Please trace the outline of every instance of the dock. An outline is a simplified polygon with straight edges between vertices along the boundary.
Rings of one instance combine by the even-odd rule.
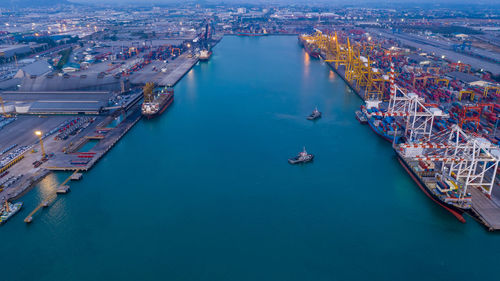
[[[474,216],[478,218],[481,222],[483,224],[487,227],[489,231],[496,231],[500,230],[500,207],[494,201],[487,197],[484,193],[474,187],[468,190],[472,195],[472,211]]]
[[[157,85],[162,86],[174,86],[198,61],[198,57],[189,57],[187,54],[183,54],[174,60],[170,60],[168,64],[165,65],[167,71],[163,72],[152,71],[153,64],[147,66],[143,69],[133,74],[130,78],[132,84],[144,84],[148,82],[153,82]],[[163,67],[163,64],[158,64],[157,67]]]
[[[75,173],[73,173],[70,177],[71,180],[73,181],[77,181],[81,179],[83,175],[82,173],[78,173],[76,170]]]
[[[30,223],[34,220],[33,219],[34,214],[38,212],[41,208],[48,207],[53,200],[58,196],[56,194],[48,199],[45,200],[36,207],[24,220],[25,223]]]
[[[158,85],[166,86],[170,85],[174,85],[198,62],[198,58],[186,58],[185,61],[167,75],[159,79],[157,82]]]
[[[33,220],[34,215],[41,209],[47,207],[49,207],[52,202],[56,199],[57,199],[57,194],[66,194],[69,190],[69,186],[65,184],[80,171],[78,170],[77,170],[69,176],[57,189],[55,194],[44,200],[31,212],[28,215],[24,220],[25,223],[31,223]]]
[[[364,101],[365,90],[360,88],[361,89],[356,89],[356,82],[354,81],[350,81],[345,78],[345,70],[346,70],[344,65],[339,65],[337,70],[336,66],[335,68],[335,63],[331,62],[326,62],[327,64],[346,84],[360,99]],[[325,60],[325,56],[321,55],[321,59]]]
[[[136,105],[136,108],[117,126],[109,131],[94,147],[87,152],[78,154],[69,154],[61,155],[54,159],[48,160],[47,169],[53,171],[74,171],[78,170],[83,171],[88,171],[102,157],[142,118],[142,115],[138,105]],[[82,161],[82,159],[88,159],[83,162],[74,162],[78,160]]]
[[[61,187],[60,185],[56,191],[57,194],[65,194],[69,192],[70,191],[70,187],[67,185],[62,185]]]

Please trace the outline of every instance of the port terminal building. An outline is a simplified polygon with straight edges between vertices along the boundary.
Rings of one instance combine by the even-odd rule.
[[[47,114],[58,115],[96,115],[101,114],[108,105],[113,93],[109,91],[41,91],[37,92],[33,91],[28,92],[22,91],[5,91],[0,94],[4,102],[4,109],[6,113],[21,114],[34,114],[43,115]]]

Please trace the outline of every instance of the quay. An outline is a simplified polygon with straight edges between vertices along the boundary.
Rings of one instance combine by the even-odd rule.
[[[160,86],[173,86],[198,62],[198,58],[194,57],[189,57],[185,54],[183,54],[174,60],[170,61],[167,66],[165,71],[157,72],[153,70],[153,67],[162,67],[154,64],[149,65],[143,69],[138,72],[133,74],[130,79],[132,84],[145,84],[149,82],[152,82]]]
[[[326,61],[324,55],[320,55],[321,59],[323,59],[328,66],[342,79],[345,83],[360,99],[364,101],[365,91],[365,90],[361,88],[359,89],[357,88],[356,83],[355,81],[352,82],[346,79],[345,74],[345,66],[341,65],[338,66],[338,70],[335,66],[335,63]]]
[[[19,175],[19,179],[15,185],[0,190],[0,197],[9,200],[18,199],[24,195],[49,174],[55,171],[75,171],[71,180],[80,180],[82,175],[76,171],[88,171],[142,118],[141,109],[142,91],[137,89],[142,83],[153,82],[161,86],[174,85],[199,62],[197,57],[185,53],[168,63],[166,71],[152,68],[154,63],[147,67],[134,73],[130,77],[130,83],[137,87],[125,96],[125,103],[109,106],[105,105],[111,96],[111,91],[90,92],[90,97],[86,97],[84,92],[73,91],[69,93],[72,104],[83,105],[90,99],[99,101],[92,103],[94,112],[87,116],[71,116],[72,112],[65,112],[61,115],[45,112],[38,116],[18,116],[14,126],[9,126],[0,140],[9,145],[26,145],[33,148],[20,155],[12,164],[3,168],[9,169],[10,175]],[[41,161],[40,154],[36,153],[40,148],[39,141],[31,142],[34,130],[39,130],[43,132],[45,150],[53,154],[40,165],[34,167],[34,163]],[[64,92],[58,91],[21,94],[21,98],[51,99],[56,98]],[[44,206],[48,206],[55,197],[44,201],[26,218],[25,222],[32,222],[34,214]],[[55,194],[65,194],[71,190],[64,183],[56,190]],[[87,151],[83,152],[82,148],[86,145],[92,146],[89,142],[97,143]],[[68,132],[60,133],[63,123]],[[125,83],[122,83],[122,94],[128,92],[124,91]],[[13,95],[3,94],[7,100]],[[18,126],[22,126],[24,130],[17,130]],[[113,121],[118,124],[110,125]],[[50,114],[44,117],[44,113]]]
[[[429,142],[441,144],[443,140],[438,138],[442,132],[448,132],[457,126],[463,134],[470,134],[472,138],[466,137],[468,148],[473,142],[484,143],[489,152],[488,164],[496,171],[499,161],[498,154],[490,151],[497,149],[498,135],[492,130],[485,130],[493,126],[490,116],[496,107],[494,99],[488,99],[488,87],[482,92],[477,92],[483,96],[475,107],[467,103],[461,103],[462,92],[470,94],[469,99],[474,102],[474,90],[467,91],[467,85],[453,81],[454,65],[464,66],[459,62],[440,65],[429,66],[425,74],[419,73],[418,66],[410,65],[410,60],[392,57],[392,48],[387,50],[380,46],[367,44],[355,45],[359,42],[348,41],[340,44],[337,35],[325,35],[317,30],[316,35],[299,37],[299,40],[308,54],[312,57],[323,60],[345,83],[360,98],[364,101],[374,99],[381,102],[387,102],[370,109],[367,114],[374,114],[372,110],[376,112],[375,116],[383,116],[404,119],[408,127],[405,129],[413,133],[419,130],[416,126],[419,121],[432,126],[423,136],[409,140],[413,146],[417,145],[421,149],[419,158],[426,153],[432,155],[432,147],[428,147],[424,144],[412,142],[416,139],[421,140],[427,138]],[[468,213],[476,219],[490,231],[500,230],[500,194],[493,192],[499,186],[495,181],[495,172],[487,181],[484,176],[485,171],[473,170],[468,175],[482,174],[474,178],[474,184],[466,188],[472,195],[471,202],[472,206]],[[424,101],[418,111],[423,112],[428,111],[426,121],[420,116],[418,122],[412,116],[413,110],[405,109],[411,96],[418,95]],[[477,118],[467,119],[468,113],[475,108],[479,108]],[[456,90],[456,95],[443,95],[443,89],[452,91]],[[488,193],[484,193],[475,187],[483,184]],[[397,106],[384,111],[384,107],[392,102]],[[433,123],[428,121],[436,117],[444,117]],[[434,85],[428,83],[426,89],[426,79],[433,79]],[[463,217],[452,212],[460,221],[465,222]],[[395,122],[377,117],[385,123]],[[451,145],[451,149],[456,149],[459,145]],[[384,132],[391,129],[382,126]],[[424,80],[422,87],[417,81]],[[415,53],[411,58],[417,61]],[[447,114],[438,115],[439,111]],[[443,161],[436,157],[436,162]],[[482,130],[478,129],[481,122]],[[377,47],[376,52],[370,52]],[[398,73],[397,79],[394,73]],[[378,87],[373,93],[374,87]],[[370,115],[367,115],[370,123]],[[476,127],[470,124],[474,122]],[[485,105],[489,108],[484,109]],[[461,157],[470,157],[466,155]],[[371,36],[368,41],[372,40]]]
[[[91,149],[87,153],[90,160],[85,164],[72,162],[73,161],[78,159],[78,155],[73,154],[66,154],[49,161],[47,165],[47,169],[53,171],[61,171],[76,170],[87,171],[119,141],[142,117],[139,106],[135,106],[137,107],[117,126],[111,130],[109,132],[104,138],[100,139],[98,143]]]
[[[489,231],[496,231],[500,230],[500,207],[496,205],[494,201],[487,197],[484,193],[479,190],[475,188],[468,189],[472,195],[472,216],[477,218]]]

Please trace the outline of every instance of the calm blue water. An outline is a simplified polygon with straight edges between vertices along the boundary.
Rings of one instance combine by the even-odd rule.
[[[24,198],[25,206],[22,212],[0,229],[0,280],[228,280],[500,280],[496,267],[500,258],[500,235],[488,233],[470,217],[464,225],[427,198],[411,180],[393,156],[390,144],[380,139],[367,127],[358,124],[353,113],[362,102],[322,62],[309,60],[297,44],[295,37],[244,38],[226,37],[216,48],[210,62],[197,65],[176,87],[175,104],[158,119],[140,122],[79,182],[71,183],[72,193],[59,198],[51,208],[38,214],[30,226],[22,222],[25,216],[68,175],[59,174],[48,177]],[[313,165],[290,166],[286,160],[304,147],[316,155]],[[317,105],[324,117],[316,123],[304,119]]]

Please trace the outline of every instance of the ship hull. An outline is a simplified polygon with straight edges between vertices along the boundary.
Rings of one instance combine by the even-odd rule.
[[[157,112],[151,114],[143,113],[143,114],[147,119],[151,119],[156,117],[160,115],[172,104],[174,100],[174,96],[172,94],[171,98],[168,98],[167,100],[161,107]]]
[[[386,134],[381,130],[373,124],[373,120],[368,120],[370,121],[367,121],[371,129],[379,136],[385,140],[391,143],[393,143],[394,139],[394,137]]]
[[[461,209],[455,206],[447,204],[443,202],[430,190],[429,190],[427,186],[414,171],[409,165],[406,161],[399,153],[395,151],[399,162],[421,190],[425,193],[424,194],[430,198],[436,203],[445,209],[453,215],[460,221],[464,224],[466,222],[463,216],[463,214],[466,210]]]
[[[16,214],[20,211],[23,205],[22,203],[16,203],[17,207],[16,206],[16,210],[12,211],[10,214],[6,215],[1,218],[0,219],[0,225],[1,225],[5,223]]]
[[[205,61],[205,62],[210,60],[211,56],[211,54],[210,54],[206,57],[199,57],[199,61]]]
[[[365,125],[363,124],[367,124],[367,118],[365,116],[364,117],[360,111],[357,111],[355,115],[357,120],[360,122],[358,123]]]
[[[305,51],[309,56],[313,58],[318,59],[320,58],[320,53],[316,51],[312,50],[311,49],[308,43],[303,40],[299,36],[298,42],[299,40],[299,44],[303,47]]]

